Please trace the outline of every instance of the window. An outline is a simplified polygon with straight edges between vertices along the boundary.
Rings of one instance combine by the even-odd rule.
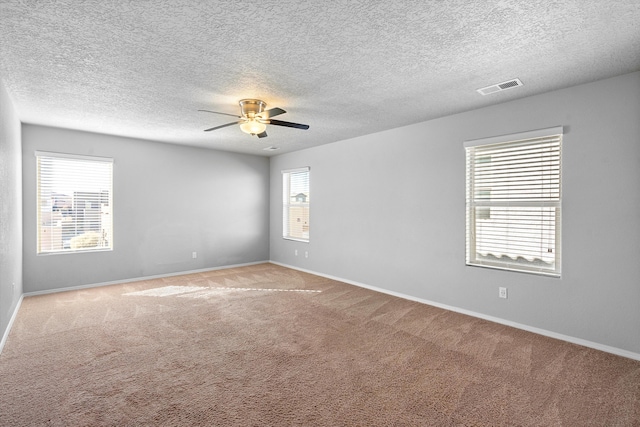
[[[54,153],[36,152],[37,166],[37,237],[38,241],[37,250],[38,254],[85,251],[106,250],[113,248],[112,235],[112,169],[113,163],[112,159]]]
[[[307,242],[309,241],[309,204],[310,200],[309,183],[309,177],[310,171],[309,167],[282,171],[283,183],[283,238]]]
[[[470,265],[559,276],[561,271],[560,235],[561,215],[561,161],[562,127],[558,127],[514,135],[465,142],[466,158],[466,264]]]

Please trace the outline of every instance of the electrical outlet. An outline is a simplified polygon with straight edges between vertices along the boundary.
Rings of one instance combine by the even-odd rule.
[[[499,297],[505,299],[507,298],[507,288],[505,287],[499,287]]]
[[[298,251],[296,248],[294,251],[294,255],[297,256],[298,256]]]
[[[193,251],[195,252],[192,252],[192,259],[196,259],[197,257],[197,252]]]
[[[308,258],[308,254],[309,255],[307,250],[306,252],[305,250],[305,258]]]

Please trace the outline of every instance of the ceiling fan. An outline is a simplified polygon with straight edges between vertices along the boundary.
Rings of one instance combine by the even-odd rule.
[[[264,101],[257,99],[241,99],[239,103],[241,111],[241,115],[237,115],[207,110],[197,110],[207,112],[235,117],[239,118],[240,120],[203,130],[207,132],[238,124],[243,132],[263,138],[267,136],[266,129],[266,124],[302,129],[309,129],[309,125],[271,119],[274,117],[286,113],[286,111],[278,107],[265,110],[266,104]]]

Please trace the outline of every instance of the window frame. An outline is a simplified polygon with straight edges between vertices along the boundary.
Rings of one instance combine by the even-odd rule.
[[[309,228],[310,224],[310,203],[309,199],[310,193],[310,167],[302,167],[298,168],[281,170],[283,195],[282,228],[282,239],[308,243],[310,240]],[[291,208],[294,206],[302,206],[300,205],[292,205],[290,200],[291,190],[291,175],[305,172],[307,175],[307,200],[303,207],[306,207],[306,220],[307,234],[306,238],[292,235],[291,231],[290,222]]]
[[[36,255],[50,255],[112,251],[114,247],[113,240],[113,158],[81,155],[76,154],[41,151],[35,151],[36,169]],[[96,224],[96,219],[99,215],[99,233],[98,241],[103,240],[107,242],[106,246],[71,247],[73,237],[69,239],[69,247],[65,248],[64,240],[61,233],[60,242],[60,248],[55,248],[51,243],[48,249],[43,247],[43,233],[47,226],[52,233],[53,224],[45,225],[43,215],[48,213],[43,202],[48,197],[52,197],[54,193],[47,196],[42,191],[56,191],[57,184],[52,183],[57,179],[68,179],[73,182],[65,184],[70,186],[67,190],[72,191],[74,195],[60,194],[71,199],[71,222],[76,230],[78,226],[85,231],[79,234],[75,230],[74,238],[88,233],[87,228],[91,230]],[[82,175],[82,168],[92,168],[98,165],[108,165],[107,169],[95,173],[103,179],[108,188],[102,186],[97,190],[85,186],[79,183],[82,178],[89,175]],[[87,199],[83,203],[91,203],[91,209],[99,212],[91,212],[88,220],[83,211],[82,221],[78,221],[76,201],[77,194],[83,194]],[[48,167],[52,168],[59,167],[67,168],[58,173],[42,170]],[[71,170],[69,161],[76,162],[80,171]],[[64,232],[65,227],[61,224],[65,215],[63,213],[59,220],[60,233]],[[52,205],[49,214],[53,216],[55,210]],[[103,192],[108,193],[104,197]],[[108,222],[104,223],[107,218]]]
[[[562,126],[532,131],[466,141],[464,143],[466,163],[465,168],[466,196],[466,252],[465,261],[467,266],[483,267],[555,277],[561,277],[562,243],[561,239],[562,205],[562,154],[563,132]],[[539,147],[546,143],[557,144],[557,153],[552,158],[557,164],[557,179],[555,170],[551,175],[548,171],[539,171],[535,179],[539,182],[552,176],[557,180],[557,191],[541,191],[535,200],[527,200],[523,195],[528,189],[515,191],[519,196],[511,196],[509,191],[495,202],[491,200],[491,189],[478,184],[475,175],[478,171],[476,160],[476,154],[481,158],[484,150],[496,148],[513,148],[526,143],[535,144]],[[491,207],[506,213],[506,217],[500,225],[518,225],[516,221],[511,219],[510,215],[517,216],[520,210],[538,210],[536,218],[541,224],[547,221],[547,225],[552,223],[553,229],[551,234],[537,223],[535,226],[527,225],[527,231],[539,230],[549,236],[553,235],[553,247],[546,250],[553,253],[553,262],[548,267],[541,256],[537,266],[534,258],[527,263],[518,258],[526,259],[527,250],[534,248],[535,244],[528,242],[529,238],[521,237],[510,239],[510,235],[498,237],[500,244],[511,245],[521,243],[527,245],[522,251],[514,251],[509,254],[502,252],[501,257],[492,259],[487,254],[481,260],[475,246],[479,242],[477,222],[483,220],[491,220]],[[494,185],[504,191],[505,185],[516,185],[510,171],[506,178]],[[532,165],[536,161],[526,160],[527,165]],[[540,241],[539,254],[544,252]],[[482,152],[476,153],[476,148]]]

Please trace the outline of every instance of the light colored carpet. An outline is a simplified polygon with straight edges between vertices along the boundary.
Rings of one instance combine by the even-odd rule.
[[[251,266],[25,298],[0,359],[0,426],[10,426],[412,426],[640,426],[640,362],[624,358],[270,264]]]

